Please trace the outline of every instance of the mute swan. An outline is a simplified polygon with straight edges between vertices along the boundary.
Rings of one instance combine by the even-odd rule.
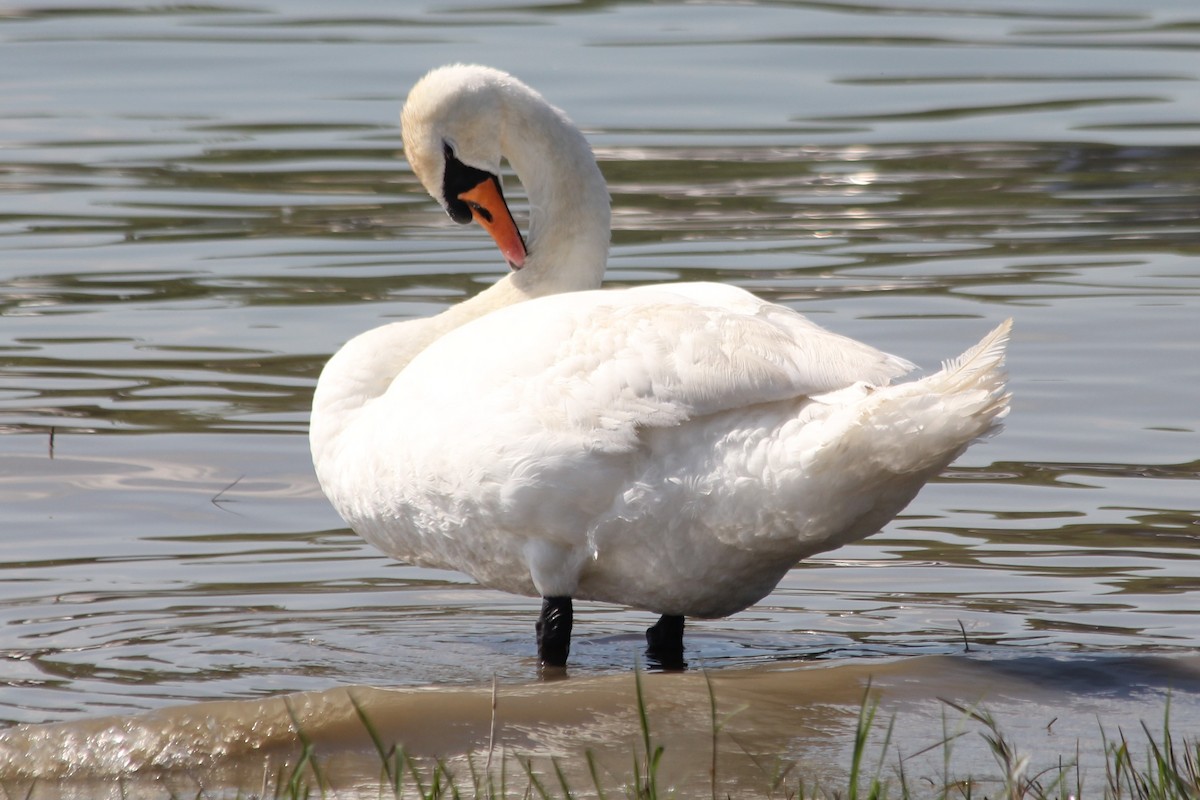
[[[611,229],[608,191],[587,142],[565,115],[520,81],[492,68],[457,65],[433,70],[412,88],[401,117],[405,153],[417,177],[456,222],[479,222],[492,236],[512,270],[490,288],[434,317],[392,323],[356,336],[329,360],[316,386],[311,423],[311,449],[320,485],[347,523],[377,549],[410,563],[462,571],[489,588],[544,598],[537,626],[540,663],[558,666],[568,660],[573,597],[622,604],[662,615],[646,633],[653,656],[682,662],[683,617],[713,618],[732,614],[764,598],[799,560],[873,534],[909,503],[919,489],[1008,412],[1003,361],[1010,320],[938,372],[916,382],[889,383],[914,367],[907,361],[823,329],[800,315],[731,286],[692,282],[600,291]],[[531,209],[527,241],[522,237],[504,201],[499,174],[505,157],[526,189]]]

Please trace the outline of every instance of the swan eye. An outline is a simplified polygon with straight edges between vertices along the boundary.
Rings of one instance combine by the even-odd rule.
[[[485,221],[489,223],[493,222],[493,216],[487,208],[478,203],[470,201],[466,201],[466,205],[474,212],[474,214],[480,217]]]

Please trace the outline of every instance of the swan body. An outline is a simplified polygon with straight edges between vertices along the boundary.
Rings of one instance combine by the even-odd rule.
[[[698,282],[600,290],[609,237],[608,194],[587,142],[563,114],[511,76],[483,67],[453,66],[433,71],[413,88],[402,116],[405,150],[417,176],[456,220],[481,222],[514,269],[487,290],[432,318],[393,323],[355,337],[330,360],[317,384],[311,427],[312,454],[322,488],[349,525],[376,548],[413,564],[460,570],[484,585],[515,593],[566,600],[566,638],[570,637],[570,598],[613,602],[679,619],[726,616],[763,599],[798,560],[871,535],[906,506],[922,486],[1008,413],[1003,363],[1010,322],[1003,323],[969,351],[920,381],[892,383],[914,367],[908,361],[831,332],[792,311],[730,286]],[[504,155],[527,189],[532,211],[527,239],[519,235],[503,200],[498,173]],[[566,644],[555,654],[540,653],[547,664],[566,661]]]

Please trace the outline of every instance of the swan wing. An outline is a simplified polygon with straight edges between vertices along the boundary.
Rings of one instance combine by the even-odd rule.
[[[543,430],[587,438],[589,449],[623,450],[634,446],[640,428],[676,425],[688,419],[742,407],[829,392],[862,382],[881,386],[913,369],[912,363],[824,329],[790,309],[761,300],[740,289],[719,284],[695,283],[556,294],[504,308],[451,332],[419,355],[399,377],[394,390],[410,397],[417,391],[433,409],[470,403],[478,414],[507,416],[515,412],[534,419]]]

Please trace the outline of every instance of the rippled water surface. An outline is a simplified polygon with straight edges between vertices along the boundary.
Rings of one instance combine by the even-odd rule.
[[[432,65],[473,60],[512,70],[567,110],[591,137],[614,196],[613,285],[709,278],[741,285],[931,368],[1010,315],[1017,324],[1009,361],[1015,405],[1004,433],[969,452],[877,537],[798,566],[762,604],[733,618],[691,626],[688,659],[729,671],[769,661],[955,653],[964,646],[1005,658],[1183,653],[1200,646],[1200,82],[1200,12],[1191,0],[1002,2],[440,4],[370,2],[147,5],[119,1],[100,6],[31,2],[0,8],[0,450],[0,721],[44,722],[359,683],[420,685],[532,679],[535,601],[482,590],[460,576],[391,563],[347,531],[319,493],[305,439],[310,394],[322,363],[350,335],[386,321],[433,313],[495,281],[504,267],[485,235],[453,225],[422,191],[400,157],[396,114],[409,85]],[[581,603],[572,675],[624,674],[638,658],[647,615]]]

